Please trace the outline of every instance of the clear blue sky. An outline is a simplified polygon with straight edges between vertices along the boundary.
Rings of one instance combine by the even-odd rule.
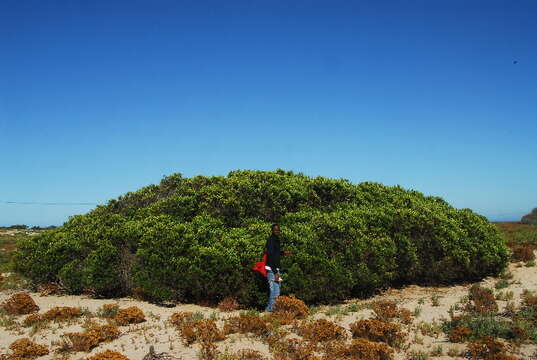
[[[160,181],[162,177],[178,171],[188,177],[196,175],[225,175],[233,169],[286,169],[310,175],[349,179],[353,182],[374,181],[389,185],[399,185],[443,198],[457,208],[469,208],[493,220],[517,220],[537,205],[537,0],[493,0],[317,1],[283,0],[205,1],[157,0],[153,1],[1,0],[0,9],[0,224],[61,225],[70,215],[86,213],[94,206],[70,205],[9,204],[5,202],[86,202],[104,203],[120,195]]]

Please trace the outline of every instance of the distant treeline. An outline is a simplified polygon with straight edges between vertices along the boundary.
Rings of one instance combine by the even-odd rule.
[[[17,225],[5,226],[0,226],[0,229],[5,230],[48,230],[57,228],[57,226],[52,225],[45,227],[36,226],[30,227],[28,225],[22,224],[15,224]]]

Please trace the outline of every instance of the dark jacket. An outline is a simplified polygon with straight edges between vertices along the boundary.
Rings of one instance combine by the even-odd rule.
[[[281,269],[280,262],[280,258],[283,253],[280,246],[280,241],[279,236],[272,234],[267,240],[266,246],[267,258],[267,265],[271,268],[273,273],[278,273]]]

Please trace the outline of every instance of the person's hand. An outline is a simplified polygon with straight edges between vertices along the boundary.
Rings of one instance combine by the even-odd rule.
[[[277,282],[281,282],[282,280],[281,276],[279,275],[281,274],[275,274],[275,280],[273,281]]]

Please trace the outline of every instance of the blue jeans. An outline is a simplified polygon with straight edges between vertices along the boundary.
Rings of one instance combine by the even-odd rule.
[[[267,279],[269,286],[269,296],[267,305],[265,309],[265,312],[273,312],[273,307],[277,297],[280,295],[280,282],[275,282],[275,276],[273,272],[271,271],[267,271]]]

